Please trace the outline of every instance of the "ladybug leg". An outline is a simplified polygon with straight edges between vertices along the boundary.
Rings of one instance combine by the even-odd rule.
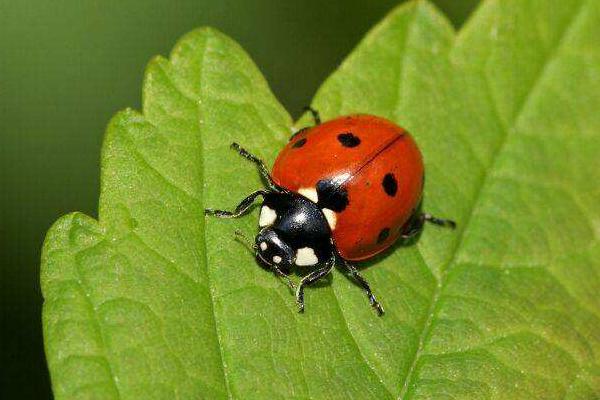
[[[400,237],[403,243],[408,244],[414,239],[419,236],[423,229],[425,220],[423,213],[419,213],[417,216],[413,216],[407,225],[404,226]]]
[[[375,309],[379,316],[383,315],[385,311],[379,302],[378,302],[373,294],[369,284],[364,277],[361,276],[355,266],[348,262],[347,260],[343,259],[343,264],[349,274],[365,291],[372,307]]]
[[[263,161],[243,148],[237,143],[233,142],[230,147],[236,151],[243,157],[251,161],[257,165],[260,173],[262,177],[266,180],[268,185],[272,190],[279,191],[281,190],[274,182],[271,177],[269,171]]]
[[[413,215],[411,219],[404,228],[402,233],[401,238],[403,242],[408,244],[420,234],[423,229],[425,222],[429,222],[441,226],[448,227],[452,229],[456,229],[456,224],[453,220],[442,219],[435,217],[430,214],[426,213],[421,213],[419,210],[418,214]]]
[[[303,127],[294,133],[290,136],[289,141],[290,141],[295,137],[305,131],[311,128],[309,127]]]
[[[302,108],[304,109],[302,110],[310,112],[312,115],[314,122],[315,125],[319,125],[321,124],[321,120],[319,112],[315,109],[310,106],[306,106]]]
[[[298,306],[298,310],[300,313],[304,312],[304,287],[313,283],[317,281],[326,275],[331,271],[335,264],[335,257],[332,257],[325,266],[317,270],[302,278],[296,290],[296,301]]]
[[[220,218],[237,218],[245,214],[250,208],[258,196],[263,196],[267,194],[267,191],[263,190],[258,190],[253,192],[241,201],[238,205],[233,211],[223,210],[208,208],[205,209],[205,215],[211,215]]]
[[[309,106],[305,106],[302,110],[310,112],[312,116],[314,121],[314,125],[319,125],[321,124],[321,120],[319,112],[313,108]],[[293,133],[289,140],[291,141],[293,138],[305,131],[311,128],[312,127],[304,127]]]
[[[448,228],[455,229],[456,227],[456,222],[452,220],[446,219],[441,219],[431,215],[432,214],[425,213],[420,216],[424,219],[422,220],[441,226],[450,227]]]

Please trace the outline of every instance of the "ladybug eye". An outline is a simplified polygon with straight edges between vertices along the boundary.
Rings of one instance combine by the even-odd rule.
[[[255,247],[258,251],[256,254],[257,258],[269,265],[288,266],[292,264],[294,255],[293,251],[288,244],[281,240],[276,232],[268,226],[260,231],[255,240],[256,245]]]

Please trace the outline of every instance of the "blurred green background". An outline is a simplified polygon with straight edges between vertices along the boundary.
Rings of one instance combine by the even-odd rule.
[[[156,54],[166,55],[179,37],[193,28],[205,25],[214,26],[238,41],[257,63],[277,96],[293,116],[298,116],[318,87],[371,26],[398,4],[399,0],[330,0],[256,0],[248,1],[208,0],[163,1],[157,0],[104,0],[18,1],[0,0],[0,283],[2,349],[1,353],[0,398],[47,398],[51,396],[47,371],[44,359],[40,318],[42,300],[38,279],[40,249],[46,230],[61,215],[76,209],[96,217],[99,181],[99,154],[104,129],[111,116],[118,110],[128,106],[140,109],[142,76],[146,63]],[[479,0],[436,0],[437,4],[458,28]]]

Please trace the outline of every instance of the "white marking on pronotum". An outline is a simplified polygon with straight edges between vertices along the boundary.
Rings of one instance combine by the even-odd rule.
[[[264,241],[260,243],[260,248],[263,252],[264,251],[266,250],[268,246],[266,242],[264,242]]]
[[[313,249],[308,247],[304,247],[297,250],[295,263],[299,266],[307,266],[314,265],[318,263],[318,259]]]
[[[323,208],[322,211],[325,216],[326,219],[331,230],[333,231],[335,228],[337,220],[337,216],[335,212],[332,210],[327,208]]]
[[[282,259],[280,256],[276,255],[272,257],[272,259],[274,263],[278,264],[281,263]]]
[[[275,221],[277,217],[277,215],[275,211],[267,206],[262,206],[259,218],[259,225],[260,227],[264,227],[270,225],[272,225]]]
[[[318,203],[318,196],[317,192],[315,188],[299,188],[298,193],[314,202],[314,203]]]

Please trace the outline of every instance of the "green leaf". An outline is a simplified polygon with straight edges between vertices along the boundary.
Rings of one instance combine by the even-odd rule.
[[[116,115],[108,127],[102,155],[102,183],[98,222],[77,212],[61,218],[51,229],[43,246],[42,273],[46,351],[56,398],[148,399],[161,398],[391,398],[592,399],[600,397],[600,161],[600,46],[600,4],[595,0],[558,2],[486,0],[459,34],[428,2],[415,2],[398,8],[373,29],[319,91],[313,103],[325,119],[354,112],[373,113],[393,119],[410,130],[422,148],[427,167],[426,210],[459,221],[457,232],[428,226],[417,246],[397,248],[366,264],[364,272],[388,312],[377,319],[360,290],[336,271],[329,282],[306,291],[307,313],[298,315],[292,296],[281,282],[255,264],[250,253],[232,238],[236,228],[251,236],[256,230],[256,215],[233,221],[204,219],[203,207],[230,207],[262,183],[253,167],[227,148],[234,139],[271,163],[293,128],[291,119],[270,92],[259,71],[238,45],[210,28],[191,32],[178,43],[169,60],[158,57],[149,64],[144,85],[143,113],[127,110]]]

